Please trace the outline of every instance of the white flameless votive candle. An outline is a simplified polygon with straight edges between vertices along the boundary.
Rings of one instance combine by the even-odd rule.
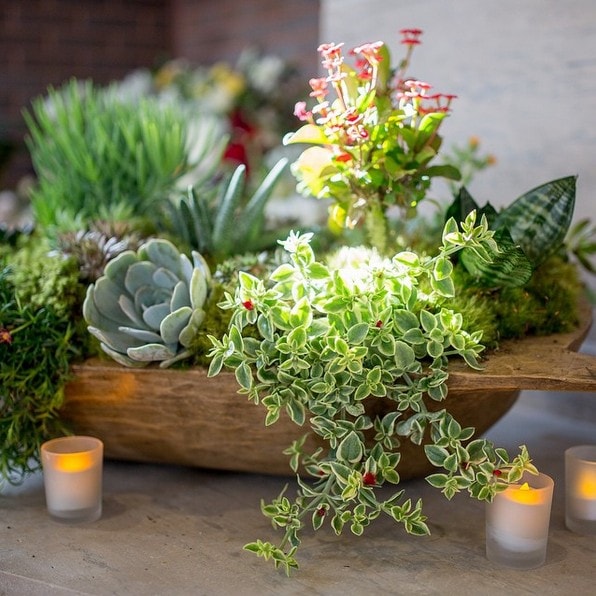
[[[545,474],[534,475],[526,473],[519,484],[509,486],[505,491],[498,493],[486,507],[486,553],[488,559],[498,564],[519,569],[528,569],[537,567],[545,563],[554,481]]]
[[[68,436],[47,441],[41,447],[41,455],[47,508],[50,515],[57,520],[75,522],[94,521],[100,518],[102,513],[102,484],[103,444],[99,439],[85,436]]]
[[[574,532],[582,534],[596,534],[596,446],[582,445],[565,450],[566,515],[566,526]]]

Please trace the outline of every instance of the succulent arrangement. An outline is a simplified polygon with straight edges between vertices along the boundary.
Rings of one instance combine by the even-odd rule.
[[[476,368],[484,348],[507,336],[568,330],[575,322],[575,305],[580,283],[570,255],[587,264],[594,251],[593,230],[587,222],[570,231],[575,199],[574,175],[540,185],[501,210],[479,205],[463,184],[434,219],[418,218],[419,227],[406,227],[436,176],[461,182],[461,172],[448,159],[440,162],[441,126],[455,96],[431,93],[429,85],[405,74],[422,31],[407,28],[402,33],[407,56],[392,70],[389,52],[381,42],[359,46],[355,67],[346,65],[340,44],[322,44],[320,51],[328,77],[311,80],[313,108],[300,101],[294,112],[305,124],[284,142],[311,144],[291,167],[301,192],[330,201],[329,233],[269,231],[263,210],[288,164],[282,159],[256,183],[259,172],[248,178],[244,165],[231,169],[220,161],[228,139],[208,126],[195,136],[186,112],[148,98],[135,105],[116,92],[75,81],[35,102],[25,115],[30,131],[29,144],[38,180],[32,195],[35,229],[2,241],[0,284],[0,428],[3,444],[0,473],[11,481],[35,469],[38,444],[63,429],[58,416],[70,362],[101,352],[125,367],[181,367],[208,360],[210,377],[232,368],[241,394],[264,407],[267,426],[285,416],[321,439],[327,447],[309,453],[303,436],[285,451],[298,480],[295,499],[283,493],[261,510],[283,534],[279,544],[258,540],[245,547],[289,572],[296,567],[301,533],[309,523],[316,531],[327,523],[338,535],[346,528],[358,535],[379,516],[388,515],[415,535],[429,532],[421,502],[413,503],[401,488],[387,498],[380,487],[399,484],[398,465],[405,440],[421,446],[437,470],[427,480],[451,499],[459,490],[486,501],[526,472],[537,472],[525,447],[514,458],[454,419],[445,406],[450,359],[459,358]],[[348,228],[365,229],[365,246],[349,246]],[[463,159],[479,168],[473,148]]]

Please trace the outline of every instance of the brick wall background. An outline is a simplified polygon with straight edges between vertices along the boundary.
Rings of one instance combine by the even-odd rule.
[[[135,68],[153,66],[165,58],[184,57],[194,64],[210,64],[222,60],[234,63],[242,49],[249,45],[256,46],[292,62],[308,76],[317,69],[319,0],[295,0],[288,2],[273,0],[4,0],[0,5],[0,141],[7,140],[16,146],[16,152],[8,166],[0,175],[0,188],[11,188],[30,168],[26,149],[23,143],[25,129],[21,114],[32,98],[44,93],[48,85],[58,86],[71,77],[90,78],[101,84],[120,78]]]

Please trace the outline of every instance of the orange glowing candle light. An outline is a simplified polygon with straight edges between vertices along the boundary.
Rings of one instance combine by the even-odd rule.
[[[596,534],[596,446],[583,445],[568,449],[565,454],[566,504],[566,525],[572,531],[583,534]]]
[[[491,503],[487,503],[486,516],[486,547],[489,560],[507,566],[519,568],[534,568],[545,562],[553,490],[554,484],[551,478],[543,474],[535,475],[525,474],[523,484],[510,486],[496,495]]]
[[[50,440],[42,445],[41,452],[47,508],[52,517],[61,521],[95,521],[101,516],[102,506],[102,471],[103,445],[100,440],[92,437],[71,436]]]

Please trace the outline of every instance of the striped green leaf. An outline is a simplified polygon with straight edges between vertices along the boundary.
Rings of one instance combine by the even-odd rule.
[[[498,215],[495,228],[508,228],[514,243],[519,244],[530,261],[536,267],[559,248],[563,242],[571,222],[575,203],[576,183],[576,176],[568,176],[544,184],[524,194]]]
[[[501,228],[495,232],[494,238],[499,248],[499,252],[486,252],[482,254],[468,248],[463,249],[460,255],[461,262],[471,275],[475,277],[480,285],[487,287],[519,287],[524,285],[529,281],[534,268],[522,249],[514,243],[507,229]]]

